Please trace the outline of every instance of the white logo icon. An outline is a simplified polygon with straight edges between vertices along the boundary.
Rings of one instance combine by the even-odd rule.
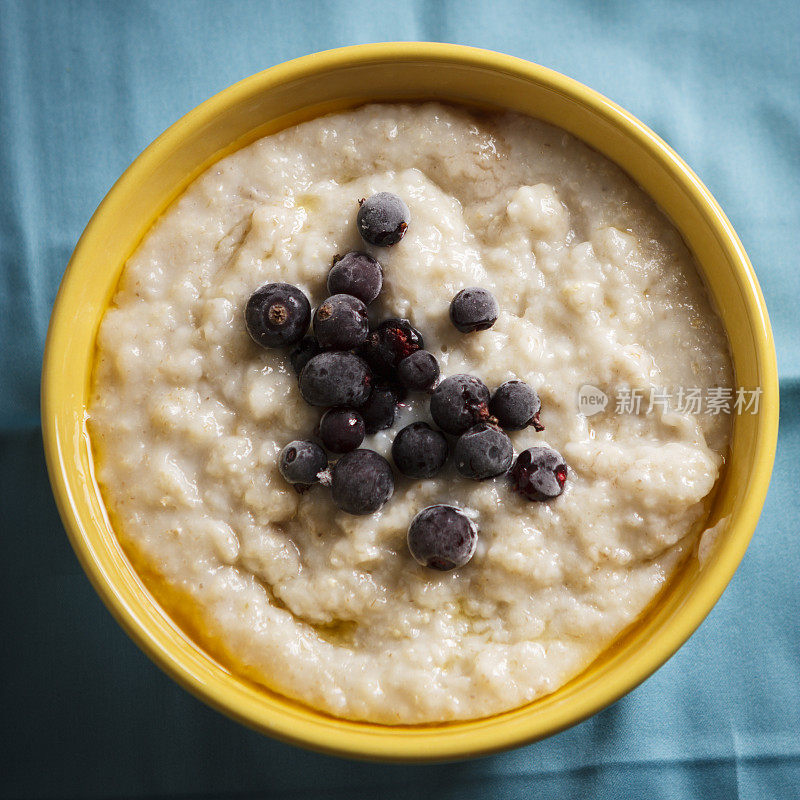
[[[604,392],[596,387],[587,384],[581,387],[578,393],[578,408],[581,413],[588,417],[601,412],[605,409],[608,403],[608,397]]]

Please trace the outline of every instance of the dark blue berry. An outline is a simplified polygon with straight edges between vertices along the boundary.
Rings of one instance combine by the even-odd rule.
[[[392,445],[392,458],[398,470],[407,477],[416,478],[429,478],[439,472],[446,462],[448,455],[448,444],[446,438],[442,433],[431,428],[426,422],[415,422],[401,429],[396,436]]]
[[[331,485],[332,499],[337,507],[351,514],[364,515],[373,513],[382,507],[392,495],[394,488],[394,482],[392,470],[387,460],[373,450],[359,449],[343,455],[334,465]]]
[[[313,337],[309,336],[302,339],[292,350],[290,354],[290,361],[296,374],[300,374],[303,368],[311,358],[320,353],[321,349],[317,341]]]
[[[327,456],[321,447],[314,443],[306,441],[294,441],[284,447],[279,456],[279,470],[286,481],[299,486],[306,487],[318,481],[318,474],[326,469],[328,464]]]
[[[360,206],[357,216],[357,224],[360,235],[368,243],[382,247],[394,245],[403,238],[410,222],[410,213],[408,208],[401,198],[394,194],[386,192],[380,192],[364,200],[359,201]]]
[[[530,500],[535,501],[545,501],[559,496],[562,492],[567,479],[567,466],[562,456],[555,450],[547,446],[536,446],[528,449],[520,453],[510,473],[514,490]]]
[[[531,425],[538,431],[545,430],[539,421],[539,414],[541,407],[541,401],[536,391],[525,382],[518,380],[512,380],[502,384],[495,392],[489,403],[489,412],[497,419],[500,426],[508,430],[519,430]]]
[[[489,391],[483,382],[471,375],[459,374],[444,379],[437,387],[431,396],[430,411],[434,421],[445,432],[456,435],[463,433],[471,427],[490,418],[488,407]]]
[[[510,438],[498,427],[488,423],[480,423],[460,436],[454,448],[454,462],[459,473],[466,477],[477,480],[483,480],[505,473],[511,465],[513,458],[513,448]]]
[[[422,510],[414,517],[408,530],[407,543],[412,556],[421,565],[444,571],[463,566],[471,559],[476,549],[478,534],[475,524],[457,507],[446,505],[433,505]]]
[[[307,331],[311,314],[310,304],[304,293],[297,288],[287,283],[270,283],[261,287],[253,293],[246,304],[245,319],[247,330],[254,341],[264,347],[275,347],[288,346],[299,342]]]
[[[332,408],[324,413],[319,423],[319,435],[325,447],[335,453],[344,453],[354,450],[360,446],[365,436],[365,428],[364,421],[360,413],[354,410],[345,408]]]
[[[369,397],[372,387],[372,376],[369,368],[365,361],[356,355],[345,352],[323,352],[310,359],[300,374],[299,385],[301,394],[308,404],[315,406],[341,406],[352,407],[362,405]]]
[[[397,368],[397,375],[401,383],[409,389],[417,391],[426,391],[431,390],[438,379],[440,372],[437,360],[433,354],[425,350],[418,350],[401,360]]]
[[[375,385],[366,403],[359,407],[359,411],[364,420],[366,434],[373,434],[380,430],[391,428],[394,423],[398,399],[397,393],[392,387],[384,385]]]
[[[325,349],[348,350],[360,346],[366,339],[369,329],[369,321],[366,307],[362,301],[350,294],[337,294],[326,299],[315,311],[313,321],[314,332],[320,346]]]
[[[382,288],[383,280],[383,272],[379,262],[364,252],[350,252],[342,257],[336,257],[327,279],[328,292],[332,295],[341,294],[348,294],[356,297],[367,305],[377,298]]]
[[[367,361],[375,372],[385,375],[394,375],[399,363],[413,353],[424,348],[424,342],[421,334],[410,323],[407,319],[389,318],[380,323],[376,329],[370,332],[365,343],[359,352]]]
[[[485,289],[478,287],[472,287],[461,290],[453,299],[450,306],[450,318],[454,326],[463,333],[481,330],[485,330],[493,326],[498,317],[499,309],[497,302],[493,295]]]

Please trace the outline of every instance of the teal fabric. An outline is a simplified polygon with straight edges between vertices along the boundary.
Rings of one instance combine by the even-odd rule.
[[[469,798],[473,797],[778,798],[800,798],[800,552],[797,467],[800,450],[797,232],[800,222],[800,5],[793,1],[764,3],[564,0],[549,3],[394,0],[303,2],[0,2],[0,528],[3,534],[0,561],[0,795],[10,797],[80,797]],[[771,312],[779,354],[783,418],[776,467],[764,514],[751,547],[726,593],[700,629],[671,661],[635,691],[595,717],[549,740],[507,753],[451,765],[389,766],[358,763],[306,752],[251,733],[193,699],[150,663],[107,614],[76,562],[59,522],[45,475],[38,418],[39,371],[49,311],[71,251],[96,205],[126,166],[156,135],[196,104],[244,76],[295,56],[340,45],[393,39],[441,40],[489,47],[543,63],[599,89],[648,123],[685,157],[725,207],[752,258]]]

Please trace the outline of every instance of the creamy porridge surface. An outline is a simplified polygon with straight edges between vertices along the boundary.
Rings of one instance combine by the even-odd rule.
[[[214,165],[164,214],[129,261],[100,329],[90,420],[99,480],[123,545],[168,607],[223,662],[255,681],[335,715],[391,723],[415,723],[476,717],[509,709],[556,689],[595,658],[653,600],[682,556],[694,547],[728,442],[728,419],[661,410],[636,415],[607,412],[586,418],[577,411],[580,386],[639,388],[732,386],[726,339],[680,236],[649,199],[616,166],[560,130],[517,115],[474,116],[455,107],[374,105],[308,122],[257,142]],[[511,435],[516,452],[543,442],[562,452],[571,470],[564,494],[551,503],[532,503],[510,492],[503,478],[477,483],[458,476],[451,464],[433,480],[413,481],[396,474],[395,495],[379,513],[361,518],[336,510],[323,486],[299,495],[278,473],[277,456],[284,444],[311,435],[321,412],[303,402],[285,352],[258,348],[246,333],[242,311],[250,293],[266,281],[289,281],[319,304],[333,255],[361,249],[372,253],[384,266],[384,292],[369,309],[376,321],[390,315],[410,318],[446,375],[473,372],[492,389],[512,377],[528,381],[541,395],[543,434],[529,428]],[[415,512],[438,501],[466,508],[481,529],[477,553],[466,567],[442,573],[419,566],[408,553],[404,536]],[[411,209],[411,226],[394,248],[367,247],[354,225],[358,199],[380,191],[396,192]],[[449,301],[460,288],[478,285],[495,293],[501,314],[491,331],[459,334],[448,320]],[[424,396],[414,394],[393,429],[368,437],[364,445],[387,455],[395,432],[415,418],[428,419]]]

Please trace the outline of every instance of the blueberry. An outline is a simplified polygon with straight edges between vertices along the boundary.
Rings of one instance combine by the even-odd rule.
[[[401,383],[409,389],[419,391],[427,391],[433,388],[440,374],[438,363],[434,355],[427,350],[418,350],[401,360],[397,368],[397,374]]]
[[[429,478],[439,472],[446,462],[448,455],[448,444],[445,436],[440,432],[433,429],[425,422],[415,422],[401,429],[395,437],[391,450],[392,458],[398,470],[403,474],[412,478]]]
[[[286,481],[302,487],[306,487],[318,481],[318,474],[327,468],[328,460],[324,451],[317,444],[306,441],[293,441],[284,447],[279,456],[279,471]]]
[[[496,390],[489,403],[489,410],[492,416],[496,417],[500,426],[508,430],[519,430],[531,425],[538,431],[544,430],[544,426],[539,422],[539,412],[541,408],[541,401],[536,391],[525,382],[518,380],[512,380],[504,383]]]
[[[399,242],[404,236],[410,221],[410,213],[408,208],[401,198],[394,194],[386,192],[381,192],[359,202],[360,207],[357,216],[357,226],[362,239],[371,244],[382,247],[391,246]]]
[[[547,446],[536,446],[523,451],[518,457],[511,471],[511,478],[514,489],[529,500],[540,501],[548,500],[558,496],[562,493],[567,477],[567,466],[562,456],[555,450]]]
[[[337,507],[351,514],[362,515],[373,513],[382,507],[393,494],[394,482],[392,470],[387,460],[374,451],[366,449],[357,449],[342,456],[335,464],[333,470],[331,488],[333,501]]]
[[[369,322],[366,307],[362,301],[352,295],[344,294],[337,294],[326,299],[315,311],[313,321],[314,332],[320,345],[324,349],[349,350],[362,344],[366,339],[369,328]]]
[[[471,479],[482,480],[506,473],[513,460],[513,448],[510,438],[497,426],[483,422],[473,427],[459,437],[454,448],[454,459],[456,468],[460,474]]]
[[[498,302],[490,292],[480,287],[471,287],[462,290],[451,300],[450,311],[450,318],[454,326],[463,333],[484,330],[492,327],[497,320],[499,312]]]
[[[364,420],[366,434],[373,434],[380,430],[391,428],[394,423],[398,399],[397,393],[392,387],[384,385],[375,385],[366,403],[358,408]]]
[[[327,279],[328,292],[332,295],[341,294],[353,295],[367,305],[377,298],[382,288],[383,280],[383,272],[379,262],[364,252],[350,252],[342,257],[336,257]]]
[[[433,505],[422,510],[414,517],[408,530],[407,543],[412,556],[421,565],[444,571],[463,566],[471,559],[476,549],[478,534],[475,524],[458,508],[448,505]]]
[[[489,391],[483,382],[471,375],[459,374],[444,379],[433,392],[430,403],[430,411],[435,423],[447,433],[458,435],[480,422],[490,419],[488,407]]]
[[[325,447],[329,450],[336,453],[344,453],[354,450],[360,446],[363,441],[365,433],[365,426],[364,421],[360,413],[354,410],[345,408],[333,408],[326,411],[321,418],[319,426],[319,435]]]
[[[381,322],[374,331],[370,332],[364,345],[359,351],[370,365],[373,370],[384,375],[393,375],[400,362],[408,356],[424,347],[424,342],[421,334],[411,324],[407,319],[390,318]]]
[[[290,361],[295,373],[299,375],[306,364],[313,357],[322,351],[317,341],[313,337],[309,336],[304,338],[294,347],[290,353]]]
[[[303,369],[299,377],[299,385],[301,394],[308,404],[315,406],[341,406],[352,407],[362,405],[369,397],[372,386],[372,376],[369,368],[365,361],[356,355],[346,352],[323,352],[310,359]]]
[[[300,341],[307,331],[311,315],[310,304],[304,293],[297,288],[287,283],[270,283],[259,288],[250,296],[245,309],[245,319],[247,330],[254,341],[264,347],[278,347],[291,345]]]

